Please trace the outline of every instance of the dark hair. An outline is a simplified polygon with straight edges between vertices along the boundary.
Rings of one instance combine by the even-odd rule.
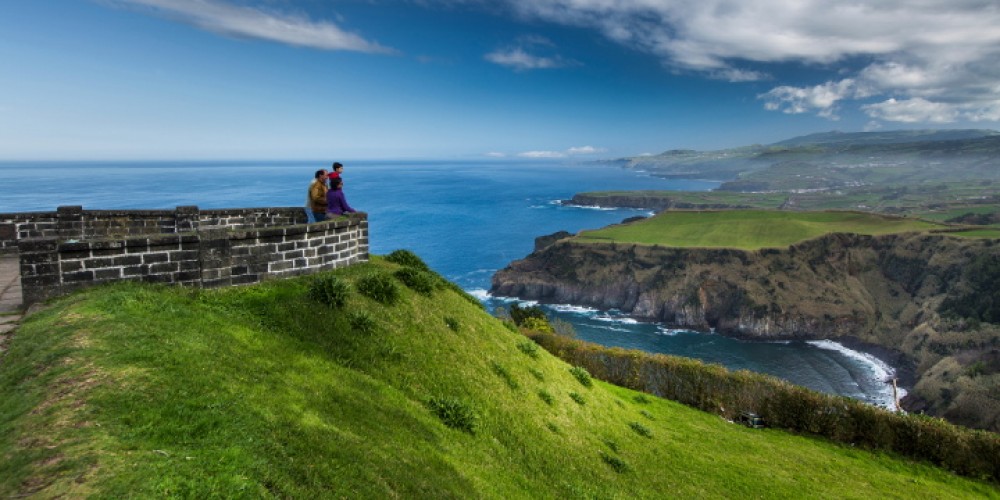
[[[320,169],[315,172],[315,178],[317,179],[323,175],[327,174],[326,173],[325,169]]]
[[[332,167],[335,171],[337,168],[341,168],[344,166],[339,162],[334,162],[332,166]]]
[[[343,184],[343,179],[339,177],[335,177],[337,178],[331,178],[330,181],[330,185],[331,189],[335,189]]]

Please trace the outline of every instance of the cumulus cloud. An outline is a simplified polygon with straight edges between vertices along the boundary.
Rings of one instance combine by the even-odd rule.
[[[270,12],[257,8],[232,4],[221,0],[118,0],[119,4],[148,8],[161,15],[184,22],[205,30],[229,36],[257,39],[324,50],[338,50],[371,53],[394,53],[397,51],[367,40],[356,34],[345,31],[333,23],[322,21],[314,21],[302,16]]]
[[[824,83],[800,87],[781,85],[760,96],[767,108],[788,113],[813,112],[835,120],[838,108],[852,101],[882,97],[882,103],[851,102],[873,118],[893,121],[996,120],[1000,85],[1000,7],[994,0],[865,0],[842,2],[828,0],[506,0],[520,16],[593,29],[619,44],[658,56],[671,67],[734,82],[761,81],[772,77],[754,66],[760,63],[802,63],[839,75]],[[856,65],[862,60],[871,61],[865,68]]]
[[[507,156],[505,153],[499,152],[488,152],[484,154],[486,157],[495,158],[503,158]]]
[[[598,148],[587,145],[589,146],[576,147],[572,147],[567,150],[567,154],[572,155],[586,155],[597,154],[606,152],[606,149],[602,148]]]

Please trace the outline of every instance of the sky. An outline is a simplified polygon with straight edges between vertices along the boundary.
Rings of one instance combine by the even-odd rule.
[[[673,149],[707,150],[770,143],[815,132],[945,128],[1000,128],[1000,1],[990,0],[3,0],[0,10],[0,160],[227,159],[599,159],[654,154]]]

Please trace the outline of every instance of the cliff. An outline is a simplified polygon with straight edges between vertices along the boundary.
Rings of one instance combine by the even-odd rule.
[[[668,209],[734,209],[751,208],[746,205],[737,205],[721,203],[694,203],[682,201],[665,195],[661,192],[652,192],[632,192],[625,194],[608,195],[604,194],[599,195],[584,193],[574,195],[572,199],[563,201],[564,205],[594,206],[616,208],[625,208],[646,209],[656,211],[660,211]]]
[[[492,294],[556,303],[569,303],[625,311],[636,318],[753,339],[834,339],[880,347],[895,354],[894,364],[913,375],[906,385],[914,385],[907,406],[941,415],[970,426],[1000,430],[1000,397],[989,390],[1000,382],[997,349],[1000,345],[1000,329],[974,321],[949,319],[938,312],[943,303],[978,293],[967,270],[982,259],[1000,260],[1000,247],[992,240],[962,239],[940,234],[910,233],[879,236],[832,234],[786,248],[751,251],[728,249],[688,249],[615,243],[585,243],[571,239],[562,239],[497,272],[493,279]],[[969,411],[969,407],[986,405],[986,410]]]

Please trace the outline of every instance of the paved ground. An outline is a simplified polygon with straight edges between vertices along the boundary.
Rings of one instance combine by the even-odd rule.
[[[22,317],[22,293],[19,269],[19,261],[17,255],[0,255],[0,352],[4,351],[4,346],[7,335],[17,327]]]

